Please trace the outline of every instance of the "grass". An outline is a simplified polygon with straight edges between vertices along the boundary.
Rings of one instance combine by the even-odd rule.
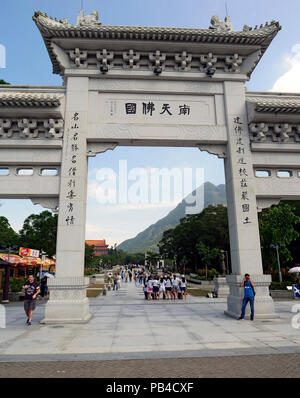
[[[92,284],[87,287],[89,288],[98,288],[103,289],[104,288],[104,284]]]
[[[203,290],[199,289],[187,289],[188,293],[192,296],[201,296],[205,297],[207,295],[208,291]]]
[[[102,289],[98,289],[100,290],[87,290],[87,297],[89,298],[93,298],[98,296],[102,293]]]

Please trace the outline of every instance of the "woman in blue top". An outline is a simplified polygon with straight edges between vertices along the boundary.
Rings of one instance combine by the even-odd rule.
[[[244,297],[242,307],[241,316],[238,318],[239,320],[244,319],[245,315],[245,311],[248,301],[250,302],[251,311],[251,315],[250,318],[252,322],[254,319],[254,285],[250,278],[250,274],[245,274],[245,278],[244,276],[242,283],[241,281],[240,287],[244,287]]]

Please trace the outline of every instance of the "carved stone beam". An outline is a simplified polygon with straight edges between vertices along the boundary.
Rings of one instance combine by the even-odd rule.
[[[56,120],[54,119],[50,119],[44,122],[44,127],[46,128],[46,132],[45,134],[46,138],[54,138],[52,137],[58,138],[62,138],[63,136],[63,120],[61,119]]]
[[[37,124],[36,120],[23,119],[18,121],[18,126],[20,129],[20,137],[22,138],[26,138],[33,134],[36,135],[36,131],[31,132],[31,130],[36,129],[37,125]]]
[[[149,54],[149,60],[150,62],[149,67],[154,73],[158,74],[162,72],[165,68],[165,66],[166,54],[162,53],[158,50],[154,53]]]
[[[188,55],[186,51],[183,51],[182,54],[175,54],[175,61],[178,65],[178,69],[183,71],[192,69],[191,68],[192,55]]]
[[[217,62],[217,57],[213,56],[213,55],[211,52],[207,54],[209,55],[201,55],[200,58],[200,64],[201,62],[200,70],[203,72],[207,72],[208,70],[209,69],[214,68],[214,67]]]
[[[9,129],[11,126],[11,120],[7,119],[0,119],[0,137],[4,136],[6,133],[5,134],[5,129]]]
[[[107,49],[103,49],[102,51],[98,51],[96,52],[97,64],[98,69],[103,73],[109,72],[107,71],[113,67],[114,52],[110,51],[107,51]]]
[[[140,54],[136,52],[135,53],[133,49],[130,49],[129,52],[123,52],[123,61],[124,59],[123,67],[126,69],[138,69],[140,65],[139,66]]]
[[[282,198],[266,198],[268,199],[262,198],[258,198],[256,199],[257,205],[257,211],[260,212],[264,209],[267,208],[271,207],[273,205],[277,205],[280,203],[281,199]]]
[[[199,144],[195,145],[202,151],[205,151],[211,154],[218,156],[218,158],[223,159],[227,157],[227,153],[226,144]]]
[[[95,157],[97,154],[106,152],[108,150],[114,150],[118,144],[117,142],[113,143],[94,142],[92,143],[87,143],[87,156],[90,157]]]
[[[34,205],[38,204],[47,209],[51,209],[53,213],[54,212],[56,213],[58,212],[59,200],[58,198],[52,198],[36,197],[32,197],[34,198],[30,198],[30,199]]]
[[[80,50],[79,48],[75,48],[75,50],[71,50],[69,53],[70,59],[73,60],[77,68],[78,67],[87,67],[87,51]]]
[[[274,133],[275,133],[273,138],[274,141],[278,141],[276,134],[280,134],[280,141],[282,141],[284,142],[289,140],[289,133],[292,133],[292,129],[290,125],[286,123],[284,124],[276,124],[274,127]]]
[[[269,130],[269,126],[264,123],[257,123],[259,124],[254,123],[250,123],[249,127],[250,133],[250,140],[253,141],[259,141],[261,142],[266,141],[266,134]]]
[[[225,63],[226,64],[225,69],[226,72],[239,72],[240,70],[240,66],[242,63],[243,62],[242,57],[241,57],[237,54],[232,55],[234,56],[226,56]]]
[[[299,124],[296,128],[295,139],[296,142],[300,142],[300,126]]]

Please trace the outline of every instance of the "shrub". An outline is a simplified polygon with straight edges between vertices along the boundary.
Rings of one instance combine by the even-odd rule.
[[[213,276],[218,276],[218,274],[219,274],[217,270],[213,268],[214,269],[209,270],[208,273],[208,279],[212,279],[215,277]]]
[[[91,270],[85,269],[84,274],[86,276],[94,275],[95,274],[99,272],[95,270]]]
[[[278,282],[274,281],[275,282],[271,282],[270,289],[271,290],[286,290],[287,285],[288,286],[290,286],[293,284],[289,281]]]
[[[11,292],[21,292],[25,282],[25,279],[13,278],[12,277],[9,281],[9,288]]]

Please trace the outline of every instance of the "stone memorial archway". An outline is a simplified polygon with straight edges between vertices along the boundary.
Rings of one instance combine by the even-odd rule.
[[[7,175],[0,175],[0,198],[30,198],[32,202],[59,211],[57,249],[56,278],[49,281],[51,296],[46,308],[44,323],[85,322],[91,318],[86,294],[87,280],[83,275],[88,157],[119,146],[183,146],[196,147],[224,159],[226,181],[232,268],[233,274],[226,277],[230,290],[226,314],[236,317],[240,314],[242,295],[239,285],[245,271],[250,273],[256,286],[256,318],[271,318],[276,316],[268,288],[272,277],[263,274],[257,212],[283,199],[300,199],[300,169],[298,159],[300,148],[300,96],[268,93],[246,93],[244,85],[267,48],[280,29],[276,21],[254,29],[247,26],[241,32],[235,32],[228,16],[224,22],[214,16],[208,29],[105,26],[98,21],[98,12],[85,16],[81,10],[75,26],[66,21],[49,18],[41,12],[36,12],[33,18],[43,38],[53,66],[53,72],[63,76],[64,85],[60,87],[38,87],[4,86],[0,88],[0,167],[7,170]],[[32,168],[32,175],[20,175],[20,169]],[[44,169],[57,169],[57,175],[44,175]],[[289,178],[279,178],[279,171],[286,171]],[[264,171],[265,177],[257,177],[257,171]]]

